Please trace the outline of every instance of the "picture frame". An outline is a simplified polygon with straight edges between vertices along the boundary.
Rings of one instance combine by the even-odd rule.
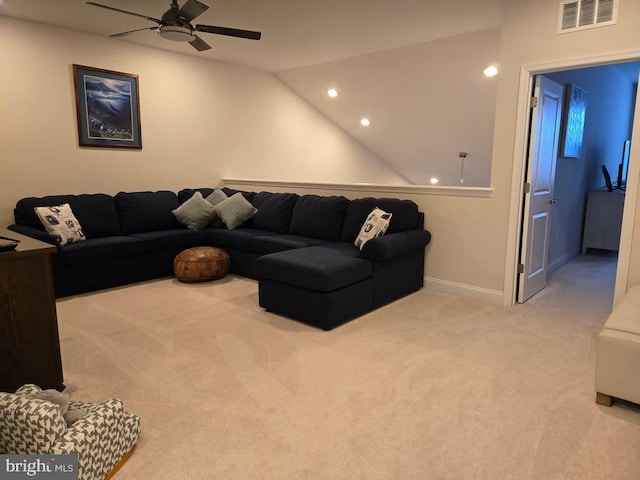
[[[566,91],[566,97],[564,113],[561,155],[567,158],[580,158],[582,149],[587,101],[587,92],[574,84],[568,84]]]
[[[139,87],[137,75],[73,64],[79,144],[82,147],[123,148],[142,149],[139,96]]]

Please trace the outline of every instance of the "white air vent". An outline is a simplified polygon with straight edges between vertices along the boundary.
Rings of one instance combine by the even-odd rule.
[[[598,27],[615,24],[617,19],[618,0],[561,0],[558,25],[558,33],[567,33],[579,30]]]

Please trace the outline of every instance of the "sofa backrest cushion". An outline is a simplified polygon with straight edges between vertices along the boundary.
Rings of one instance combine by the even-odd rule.
[[[14,210],[14,218],[16,224],[23,225],[45,231],[44,227],[35,213],[34,208],[38,207],[55,206],[67,203],[71,204],[74,195],[51,195],[53,196],[37,197],[29,197],[21,199],[18,201]]]
[[[191,198],[196,192],[200,192],[204,198],[210,195],[214,190],[214,188],[204,187],[200,188],[193,189],[189,188],[180,190],[177,194],[180,204],[182,204]]]
[[[272,232],[285,234],[289,232],[289,227],[294,207],[299,195],[292,193],[281,193],[259,192],[253,198],[252,203],[258,210],[256,214],[247,222],[243,226]]]
[[[419,222],[418,208],[416,204],[409,200],[403,200],[388,198],[377,198],[369,197],[351,200],[347,209],[342,234],[340,241],[345,242],[354,242],[365,220],[371,211],[377,207],[392,215],[389,227],[386,232],[387,234],[400,232],[420,227]]]
[[[329,196],[303,195],[298,198],[294,207],[289,232],[293,234],[330,241],[339,241],[341,237],[342,229],[349,200],[342,196]]]
[[[147,191],[143,192],[119,192],[115,197],[116,204],[120,219],[122,233],[125,235],[172,229],[185,228],[175,217],[172,212],[180,206],[177,195],[169,191],[160,191],[154,192]]]
[[[16,224],[25,225],[44,231],[44,228],[34,211],[34,207],[57,206],[68,202],[74,215],[82,227],[85,237],[89,239],[116,235],[120,235],[120,222],[114,197],[106,194],[99,193],[97,194],[67,195],[59,195],[40,197],[28,197],[18,201],[14,210],[14,216]]]
[[[230,188],[226,187],[223,187],[222,190],[227,196],[228,197],[230,197],[236,193],[241,193],[244,197],[244,198],[250,202],[252,202],[253,199],[256,194],[255,192],[243,191]]]

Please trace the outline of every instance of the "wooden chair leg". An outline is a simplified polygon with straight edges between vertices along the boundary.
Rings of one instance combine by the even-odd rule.
[[[596,399],[596,403],[604,406],[611,407],[613,402],[613,398],[609,395],[604,394],[599,392],[597,392]]]

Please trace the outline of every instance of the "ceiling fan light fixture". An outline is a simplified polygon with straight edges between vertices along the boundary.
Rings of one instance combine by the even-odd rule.
[[[164,13],[160,19],[101,4],[93,1],[86,1],[85,4],[141,18],[156,23],[156,27],[140,28],[111,35],[109,37],[124,37],[145,30],[155,31],[161,38],[177,42],[187,42],[195,49],[200,52],[211,49],[210,45],[198,36],[196,32],[208,33],[255,40],[260,40],[261,32],[209,25],[192,25],[191,21],[198,17],[210,7],[197,0],[185,0],[183,7],[179,5],[178,0],[172,0],[170,8]]]
[[[196,38],[191,28],[177,25],[161,25],[158,32],[162,38],[174,41],[181,42],[191,42]]]

